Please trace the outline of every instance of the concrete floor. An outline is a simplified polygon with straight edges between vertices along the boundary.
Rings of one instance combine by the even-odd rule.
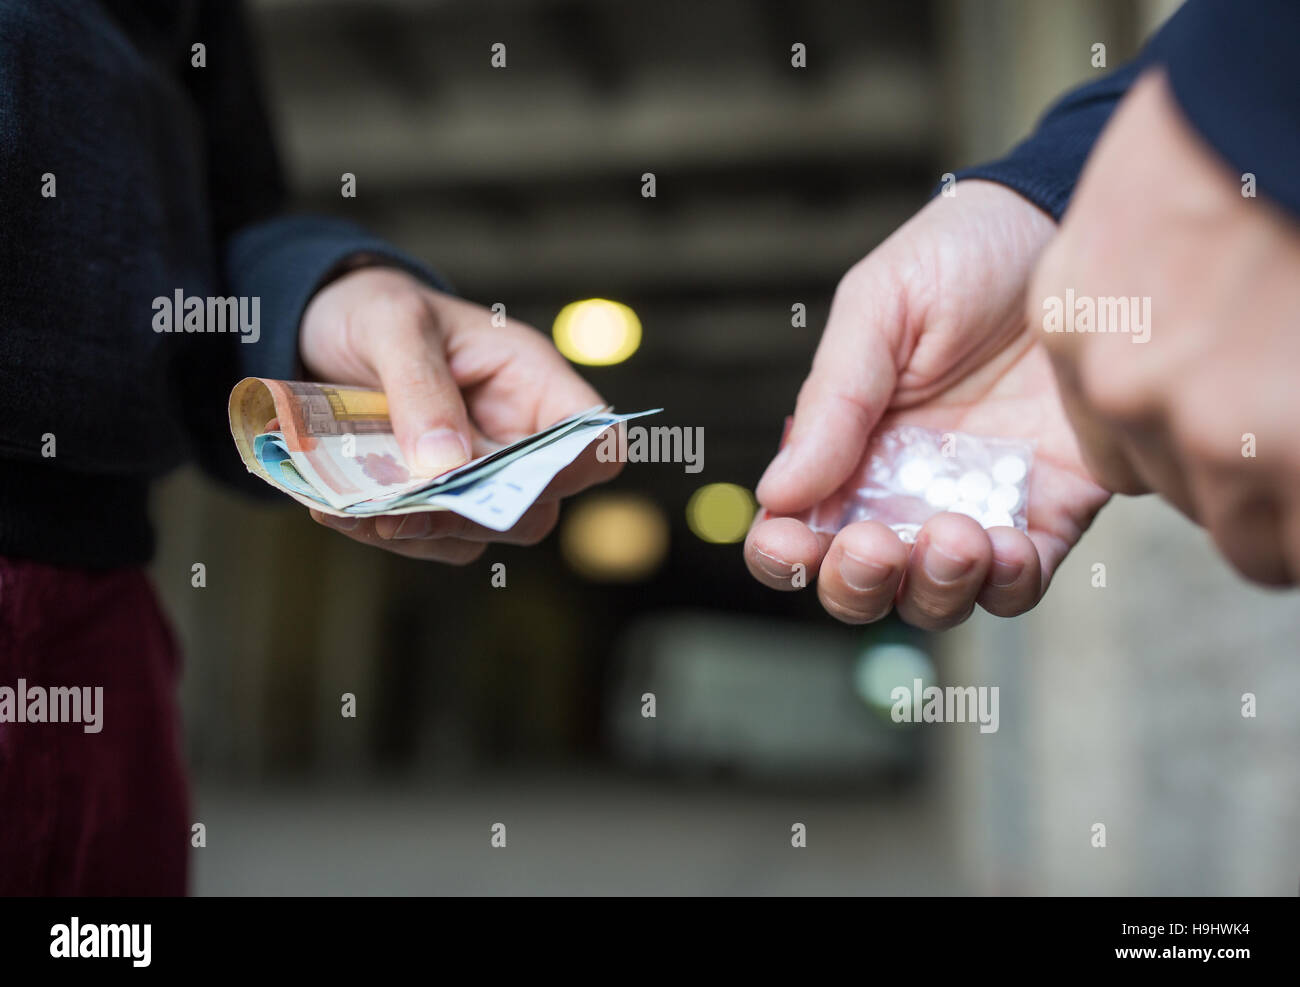
[[[940,813],[919,788],[880,796],[774,795],[730,788],[681,786],[603,774],[569,774],[555,777],[448,784],[418,791],[408,785],[342,790],[283,789],[270,783],[256,789],[199,784],[196,817],[207,825],[207,847],[191,851],[195,895],[623,895],[751,895],[963,893]],[[807,848],[791,847],[791,826],[798,821],[807,825]],[[506,848],[491,848],[491,826],[506,823]]]

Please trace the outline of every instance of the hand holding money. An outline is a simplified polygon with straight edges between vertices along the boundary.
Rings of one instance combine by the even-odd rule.
[[[299,331],[299,352],[307,378],[382,391],[392,439],[411,474],[433,478],[503,444],[529,436],[569,416],[605,404],[537,331],[511,318],[496,326],[486,308],[433,290],[402,270],[368,267],[345,274],[318,292],[306,309]],[[489,541],[535,542],[546,536],[558,518],[558,499],[612,478],[621,467],[617,463],[599,462],[591,445],[553,479],[541,496],[508,531],[497,531],[449,511],[356,516],[322,505],[313,508],[313,517],[359,541],[414,557],[463,564],[478,558]],[[358,429],[356,442],[371,441]],[[270,419],[253,425],[260,432]]]

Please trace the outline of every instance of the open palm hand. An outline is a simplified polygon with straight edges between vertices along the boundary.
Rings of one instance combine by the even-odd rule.
[[[849,623],[877,621],[894,608],[910,623],[935,630],[965,621],[977,603],[992,613],[1010,617],[1035,606],[1054,572],[1110,495],[1089,476],[1060,402],[1055,379],[1036,328],[1025,325],[1023,296],[1034,261],[1053,229],[1051,221],[1013,192],[984,183],[961,183],[955,200],[936,200],[846,276],[840,288],[812,372],[802,390],[789,439],[757,488],[764,509],[746,541],[746,560],[756,579],[779,590],[797,588],[796,566],[818,575],[818,595],[829,614]],[[929,519],[911,547],[879,521],[851,523],[831,539],[792,517],[832,495],[858,467],[873,432],[897,424],[1034,441],[1035,454],[1029,489],[1027,534],[1010,527],[985,530],[964,514],[941,513]]]

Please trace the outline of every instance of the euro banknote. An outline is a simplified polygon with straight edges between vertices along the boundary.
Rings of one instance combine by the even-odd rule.
[[[301,503],[327,514],[348,517],[449,510],[494,530],[503,531],[514,525],[558,474],[612,426],[656,411],[616,415],[608,406],[595,406],[555,423],[534,434],[491,450],[458,468],[433,478],[416,473],[408,466],[392,430],[385,394],[375,389],[308,382],[245,378],[232,389],[229,405],[230,430],[247,470]]]

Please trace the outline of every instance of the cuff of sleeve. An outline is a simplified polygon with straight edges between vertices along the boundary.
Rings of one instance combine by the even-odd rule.
[[[1068,207],[1076,184],[1097,137],[1108,121],[1114,109],[1142,68],[1158,55],[1158,37],[1138,59],[1093,82],[1067,93],[1046,112],[1035,131],[1001,159],[954,172],[958,180],[975,178],[998,182],[1018,193],[1059,222]]]
[[[1003,158],[955,171],[956,180],[979,179],[996,182],[1012,189],[1059,222],[1068,207],[1080,174],[1097,135],[1109,114],[1109,106],[1089,107],[1066,125],[1059,119],[1047,121],[1035,134],[1021,143]]]
[[[452,292],[450,284],[436,272],[350,222],[326,217],[294,216],[275,219],[246,228],[232,236],[226,248],[226,277],[234,294],[259,299],[261,331],[256,342],[238,347],[243,375],[293,380],[299,377],[298,330],[301,317],[312,297],[350,258],[365,254],[368,264],[381,264],[402,269],[441,291]]]
[[[1020,162],[1013,155],[1000,160],[960,170],[954,173],[957,181],[976,179],[995,182],[1012,190],[1059,222],[1071,198],[1076,178],[1075,174],[1044,174]]]

